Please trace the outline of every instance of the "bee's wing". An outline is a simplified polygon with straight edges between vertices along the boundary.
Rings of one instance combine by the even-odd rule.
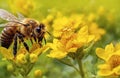
[[[23,20],[25,18],[21,13],[17,12],[18,18],[19,20]]]
[[[6,26],[8,24],[6,23],[4,24],[0,24],[0,28],[2,28]]]
[[[10,25],[7,24],[9,23],[3,23],[5,24],[0,24],[0,28],[3,28],[7,26],[8,27],[14,27]],[[17,27],[16,25],[15,27]],[[18,27],[19,27],[19,26],[18,25]]]
[[[18,18],[13,15],[7,11],[3,9],[0,9],[0,18],[1,18],[7,21],[19,21]]]

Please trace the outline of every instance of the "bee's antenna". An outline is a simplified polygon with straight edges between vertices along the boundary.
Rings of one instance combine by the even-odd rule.
[[[50,32],[46,31],[51,37],[55,38]]]
[[[49,35],[52,35],[50,32],[46,31]]]

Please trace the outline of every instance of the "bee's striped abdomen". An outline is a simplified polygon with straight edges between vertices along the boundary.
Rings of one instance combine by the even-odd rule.
[[[9,47],[11,44],[13,40],[15,34],[16,28],[14,27],[5,27],[2,31],[1,35],[0,36],[0,42],[1,46],[8,48],[9,48]]]

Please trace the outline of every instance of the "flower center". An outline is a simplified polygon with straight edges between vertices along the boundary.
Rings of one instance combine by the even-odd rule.
[[[114,55],[110,57],[112,58],[109,59],[109,63],[110,63],[112,69],[120,65],[120,56],[118,55]]]

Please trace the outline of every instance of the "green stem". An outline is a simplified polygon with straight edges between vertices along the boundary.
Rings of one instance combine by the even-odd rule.
[[[92,42],[87,48],[83,50],[84,53],[88,53],[91,49],[93,46],[95,42]]]
[[[79,69],[77,68],[73,65],[72,67],[78,72],[79,72]]]
[[[24,67],[24,71],[22,73],[21,71],[21,75],[24,77],[22,78],[29,78],[28,75],[32,69],[34,65],[35,64],[28,64],[28,66]]]
[[[81,60],[79,64],[79,68],[82,78],[84,78],[85,77],[82,64],[82,62]]]
[[[56,59],[59,61],[64,64],[74,68],[78,73],[79,71],[79,69],[72,64],[73,63],[62,61],[64,60],[60,60]]]
[[[79,67],[79,74],[80,74],[82,78],[85,78],[85,76],[82,64],[82,60],[81,59],[77,59]]]

